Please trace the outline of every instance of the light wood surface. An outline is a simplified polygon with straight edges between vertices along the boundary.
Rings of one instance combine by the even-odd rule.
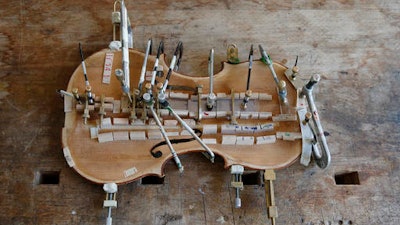
[[[105,143],[101,143],[95,138],[90,138],[90,127],[97,127],[99,123],[98,110],[92,110],[86,126],[83,122],[82,116],[83,112],[74,109],[70,112],[66,112],[65,125],[62,139],[64,148],[68,148],[76,171],[87,179],[97,183],[126,183],[150,175],[164,176],[163,167],[167,160],[171,159],[172,155],[166,145],[156,148],[164,154],[159,158],[154,158],[150,153],[151,148],[162,140],[140,140],[112,141]],[[292,164],[299,156],[301,152],[301,139],[292,141],[278,139],[275,143],[246,145],[229,145],[221,144],[223,135],[220,130],[217,134],[206,134],[201,138],[213,138],[217,140],[217,144],[208,145],[214,153],[219,155],[225,160],[225,169],[234,164],[242,165],[250,169],[255,169],[259,170],[284,168]],[[260,61],[254,61],[251,78],[251,90],[255,93],[266,93],[272,95],[272,100],[264,101],[250,100],[249,105],[254,104],[253,109],[262,112],[271,112],[273,117],[281,114],[277,87],[267,66]],[[102,83],[105,55],[110,50],[103,50],[85,59],[88,79],[92,88],[92,93],[97,96],[103,95],[116,100],[122,99],[122,93],[119,81],[113,76],[109,85]],[[216,100],[230,102],[229,98],[231,90],[238,94],[246,91],[248,63],[244,62],[236,65],[225,63],[222,71],[214,75],[214,93],[224,93],[228,96],[227,100],[222,99]],[[241,119],[237,117],[238,126],[259,126],[266,123],[273,124],[274,129],[251,134],[240,132],[242,135],[254,137],[269,135],[276,135],[276,132],[300,132],[298,120],[285,122],[273,122],[271,117],[267,119]],[[174,72],[168,85],[186,87],[194,89],[199,86],[203,86],[203,94],[207,94],[209,90],[209,78],[183,75]],[[279,80],[284,80],[288,83],[287,90],[288,106],[291,110],[291,115],[296,115],[297,92],[284,75],[286,67],[280,64],[274,65]],[[143,57],[143,53],[132,50],[130,54],[130,60],[131,88],[137,87]],[[68,85],[67,91],[72,92],[72,88],[85,89],[85,82],[81,64],[72,75]],[[192,141],[185,143],[174,144],[174,148],[178,155],[196,151],[205,151],[198,142]],[[206,124],[224,125],[232,124],[229,119],[224,117],[212,119],[202,119],[197,125],[200,130]],[[121,51],[116,51],[114,55],[113,71],[121,66]],[[128,118],[130,113],[109,113],[105,117],[112,118]],[[151,130],[158,131],[157,126],[145,125],[143,130],[147,132]],[[168,66],[163,56],[160,61],[166,75]],[[151,56],[147,66],[150,71],[153,66],[155,57]],[[135,167],[136,173],[126,177],[125,171]],[[239,112],[247,112],[236,105],[235,110]],[[171,107],[175,107],[173,99],[169,99]],[[178,126],[176,131],[180,132],[185,129]],[[157,80],[162,83],[166,76]],[[171,115],[163,119],[174,119]],[[73,104],[79,104],[74,99]],[[205,98],[201,104],[205,105]],[[138,106],[136,110],[142,110]],[[210,111],[216,113],[216,109]],[[134,129],[135,125],[129,128]],[[139,119],[140,114],[136,114]]]

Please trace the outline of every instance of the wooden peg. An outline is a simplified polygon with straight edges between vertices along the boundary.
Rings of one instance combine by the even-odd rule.
[[[265,170],[264,174],[264,178],[266,194],[266,200],[268,212],[268,216],[271,220],[272,225],[275,225],[276,223],[276,219],[278,216],[277,208],[275,204],[275,200],[274,191],[273,181],[276,180],[276,175],[274,171],[272,170]]]

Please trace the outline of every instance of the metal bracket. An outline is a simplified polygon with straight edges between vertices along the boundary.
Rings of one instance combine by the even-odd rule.
[[[303,108],[298,110],[298,114],[299,118],[301,131],[302,137],[302,152],[301,156],[300,163],[305,166],[308,166],[311,160],[312,149],[313,145],[314,136],[312,131],[308,123],[304,123],[302,122],[306,120],[307,109]]]
[[[319,74],[314,74],[311,78],[309,82],[303,87],[299,97],[306,97],[308,105],[308,109],[310,110],[311,116],[310,124],[308,124],[315,138],[315,142],[313,148],[313,155],[314,159],[319,167],[323,169],[329,166],[331,159],[330,153],[324,133],[319,117],[312,93],[313,89],[313,86],[319,82],[320,78]],[[319,147],[322,150],[319,152]],[[318,149],[317,143],[319,145]]]
[[[234,44],[230,44],[229,46],[228,44],[227,53],[227,59],[228,63],[233,64],[238,64],[240,61],[238,55],[238,49],[236,45]]]

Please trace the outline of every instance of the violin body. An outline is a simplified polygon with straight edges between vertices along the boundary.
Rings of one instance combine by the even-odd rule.
[[[277,169],[289,166],[299,158],[302,152],[301,122],[297,110],[304,100],[299,97],[298,89],[285,73],[289,68],[279,63],[272,63],[278,79],[287,82],[287,102],[283,105],[278,94],[278,90],[270,71],[265,63],[259,60],[255,60],[252,67],[251,82],[252,94],[245,109],[242,105],[246,84],[249,61],[236,64],[224,62],[222,71],[214,75],[214,92],[217,96],[215,105],[211,111],[206,108],[206,97],[209,91],[209,78],[202,76],[188,76],[173,72],[166,93],[169,104],[189,126],[193,128],[208,147],[216,154],[224,159],[226,169],[232,165],[241,165],[247,168],[258,170]],[[133,103],[130,102],[128,96],[121,91],[121,84],[114,75],[109,76],[110,72],[121,67],[122,54],[120,50],[105,49],[96,53],[85,59],[88,80],[90,81],[94,104],[87,104],[84,93],[85,85],[82,65],[78,66],[69,81],[66,92],[80,92],[78,98],[64,96],[65,114],[65,123],[62,133],[63,152],[68,164],[86,179],[100,184],[109,183],[123,184],[151,175],[164,176],[163,167],[172,155],[162,136],[159,128],[141,100],[139,95],[145,91],[132,90]],[[154,106],[178,156],[191,152],[204,152],[202,146],[190,136],[171,114],[156,102]],[[145,54],[130,48],[129,52],[130,86],[136,88]],[[157,82],[162,83],[168,70],[164,54],[159,59],[163,69],[157,77]],[[147,65],[147,71],[151,71],[156,57],[150,54]],[[156,157],[151,152],[163,153]]]

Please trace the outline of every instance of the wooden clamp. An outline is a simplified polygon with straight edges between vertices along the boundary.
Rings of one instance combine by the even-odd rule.
[[[90,118],[89,107],[89,103],[88,98],[86,98],[85,103],[85,105],[84,112],[82,116],[84,120],[84,124],[86,125],[87,124],[87,120]]]
[[[105,96],[103,93],[101,96],[101,101],[100,105],[101,104],[99,109],[99,113],[98,113],[100,116],[100,124],[104,123],[103,122],[104,116],[106,115],[105,108]]]
[[[138,89],[134,89],[133,93],[132,94],[133,98],[132,99],[132,105],[130,113],[130,115],[129,119],[131,124],[133,124],[136,119],[137,119],[136,114],[136,102],[137,98],[140,93]]]
[[[197,123],[201,121],[200,120],[202,119],[201,112],[202,114],[201,110],[201,106],[202,102],[201,104],[202,89],[203,89],[202,85],[198,85],[200,86],[197,86],[198,103],[197,112],[197,116],[196,121]]]
[[[264,174],[264,178],[266,194],[266,200],[268,212],[268,216],[271,220],[272,225],[275,225],[276,223],[276,219],[278,216],[277,208],[275,204],[275,198],[274,193],[273,180],[276,180],[276,175],[274,171],[272,170],[265,170]]]
[[[231,89],[231,110],[232,108],[230,119],[231,121],[229,122],[233,125],[234,125],[238,124],[236,119],[235,110],[235,94],[233,89]]]

